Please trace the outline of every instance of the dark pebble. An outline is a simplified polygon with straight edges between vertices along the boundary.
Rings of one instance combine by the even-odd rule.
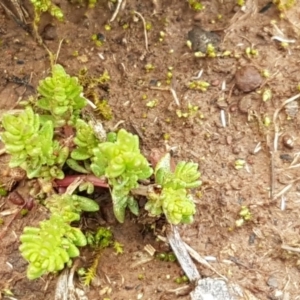
[[[196,25],[193,29],[188,32],[188,40],[191,41],[192,45],[192,50],[195,52],[201,51],[202,53],[206,53],[207,46],[208,44],[212,44],[215,48],[217,48],[220,42],[220,37],[215,33],[214,32],[206,31],[197,26]]]
[[[57,38],[57,34],[56,27],[50,24],[46,25],[42,34],[43,39],[46,40],[55,40]]]

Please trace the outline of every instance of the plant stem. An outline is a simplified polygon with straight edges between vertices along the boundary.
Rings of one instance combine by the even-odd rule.
[[[109,188],[109,186],[105,179],[102,179],[97,177],[93,175],[68,175],[63,179],[59,180],[55,180],[55,183],[57,187],[67,187],[75,181],[75,180],[82,179],[85,181],[90,182],[95,186],[100,187]]]

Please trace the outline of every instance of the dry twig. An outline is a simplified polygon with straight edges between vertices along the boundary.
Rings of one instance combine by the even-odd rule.
[[[145,47],[147,51],[148,52],[149,52],[148,45],[148,39],[147,34],[146,23],[144,18],[139,12],[135,11],[133,12],[140,17],[143,23],[144,30],[145,42]]]
[[[112,17],[111,16],[110,22],[113,22],[118,14],[123,0],[118,0],[116,9],[115,10]]]

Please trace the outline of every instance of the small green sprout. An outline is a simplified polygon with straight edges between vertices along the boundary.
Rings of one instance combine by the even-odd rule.
[[[204,9],[205,7],[202,3],[197,0],[188,0],[188,2],[191,8],[196,11],[200,11]]]
[[[166,32],[160,31],[159,35],[160,37],[159,36],[159,40],[161,43],[164,39],[166,34],[164,33]]]
[[[116,254],[118,255],[119,254],[123,254],[124,250],[123,251],[124,245],[116,241],[114,241],[113,246],[114,249]]]
[[[194,80],[188,83],[188,88],[191,89],[199,90],[203,92],[206,92],[208,88],[210,85],[209,83],[204,81],[198,80]]]
[[[105,40],[106,39],[99,39],[99,36],[97,34],[93,34],[91,38],[91,39],[95,44],[98,48],[99,47],[102,46]]]
[[[111,78],[107,70],[104,70],[103,74],[99,77],[98,82],[101,84],[105,84],[109,82]]]
[[[171,71],[168,71],[167,74],[167,79],[172,79],[173,75]]]
[[[106,31],[110,31],[112,29],[111,26],[112,25],[106,24],[104,27],[104,28]]]
[[[200,51],[196,52],[194,54],[195,57],[200,58],[206,57],[206,54]]]
[[[210,42],[207,46],[207,51],[206,49],[207,56],[212,58],[216,57],[216,53],[215,48]]]
[[[269,70],[265,69],[264,70],[263,69],[261,73],[264,78],[269,78],[270,77],[270,73]]]
[[[246,5],[245,4],[245,0],[237,0],[237,5],[242,6]]]
[[[170,140],[170,134],[168,133],[164,133],[163,138],[165,141]]]
[[[98,0],[88,0],[88,7],[91,9],[95,7]]]
[[[183,275],[183,276],[175,278],[175,280],[174,280],[177,284],[188,283],[189,281],[188,277],[185,275]]]
[[[174,253],[172,252],[162,252],[157,254],[156,253],[156,258],[161,261],[170,262],[175,262],[177,259]]]
[[[185,117],[183,118],[187,118],[189,116],[188,112],[183,112],[182,110],[178,109],[176,111],[176,115],[180,118]]]
[[[281,42],[280,45],[283,49],[288,49],[289,47],[289,43],[285,42]]]
[[[152,108],[156,107],[158,104],[158,100],[157,99],[153,99],[153,100],[148,101],[146,104],[147,107]]]
[[[262,100],[265,102],[269,101],[269,99],[270,101],[272,97],[272,93],[271,89],[268,88],[264,90],[262,94]]]
[[[123,24],[122,28],[125,30],[129,28],[129,23],[124,23],[126,24]]]
[[[189,49],[192,49],[192,42],[189,40],[188,41],[187,39],[186,44]]]
[[[263,124],[267,127],[269,127],[271,123],[272,122],[270,117],[267,115],[265,115],[263,119]]]
[[[240,169],[244,168],[244,167],[246,163],[247,162],[243,159],[237,159],[234,164],[234,166],[236,170],[240,170]]]
[[[192,105],[190,102],[188,105],[188,111],[184,111],[180,109],[176,110],[176,113],[179,118],[184,118],[191,117],[196,115],[199,109],[199,107],[195,105]],[[203,115],[201,114],[198,116],[201,118],[203,118]]]
[[[246,222],[252,219],[252,215],[248,207],[246,206],[241,206],[241,209],[239,213],[240,218],[235,221],[236,228],[237,227],[241,227]]]
[[[151,71],[155,69],[153,68],[155,68],[153,64],[149,63],[147,64],[146,64],[144,68],[145,68],[146,72],[150,72]]]
[[[146,30],[148,31],[152,30],[152,26],[151,22],[146,22]]]
[[[1,292],[0,296],[3,292],[4,297],[5,296],[9,296],[7,297],[12,296],[14,296],[14,293],[9,289],[5,288],[0,291]]]
[[[273,0],[273,2],[277,7],[278,10],[282,12],[283,12],[289,9],[295,5],[296,4],[296,0]]]
[[[258,50],[252,47],[247,47],[245,50],[245,52],[248,58],[253,57],[257,57],[259,53]]]
[[[0,196],[5,196],[3,197],[7,196],[8,192],[4,187],[5,186],[1,186],[0,184]]]

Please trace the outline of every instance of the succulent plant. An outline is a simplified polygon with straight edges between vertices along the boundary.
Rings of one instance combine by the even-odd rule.
[[[119,222],[124,222],[125,212],[127,206],[133,214],[138,214],[138,206],[136,200],[130,195],[130,191],[138,186],[138,180],[149,178],[152,175],[153,171],[145,157],[140,153],[138,136],[130,134],[126,130],[122,129],[117,133],[116,142],[105,142],[98,145],[94,150],[94,156],[92,159],[91,169],[95,175],[99,177],[104,175],[112,187],[112,196],[115,215]]]
[[[70,266],[72,262],[71,258],[79,256],[79,251],[78,247],[84,247],[87,243],[86,237],[79,228],[72,227],[70,223],[80,219],[80,213],[83,211],[93,212],[99,209],[98,203],[88,198],[75,195],[62,194],[64,195],[53,195],[46,200],[46,205],[52,213],[50,219],[40,222],[39,227],[25,227],[20,239],[22,243],[20,247],[21,254],[29,263],[26,276],[30,279],[35,279],[49,272],[56,272],[62,270],[66,264]]]
[[[13,115],[9,113],[4,114],[2,120],[2,124],[5,130],[1,135],[7,153],[11,154],[11,159],[9,165],[11,168],[20,167],[26,171],[28,178],[40,177],[49,178],[63,178],[64,174],[61,169],[65,162],[69,154],[69,148],[63,146],[57,141],[53,140],[54,129],[52,121],[47,121],[41,124],[39,115],[34,113],[31,107],[27,106],[19,115]]]
[[[65,72],[64,68],[61,65],[55,64],[52,69],[52,76],[40,81],[37,89],[40,96],[37,102],[38,107],[50,112],[51,117],[52,117],[56,128],[66,124],[71,125],[75,125],[82,108],[87,105],[86,99],[82,96],[83,88],[78,82],[78,77],[72,77]]]
[[[164,213],[168,221],[173,224],[186,223],[191,223],[193,220],[193,216],[196,211],[192,195],[188,193],[188,189],[197,187],[201,185],[201,181],[199,180],[200,174],[198,171],[198,164],[190,162],[179,162],[176,167],[173,173],[171,169],[171,158],[168,152],[157,164],[154,172],[156,184],[158,185],[158,188],[149,192],[148,197],[148,201],[145,206],[145,209],[149,211],[150,214],[156,216]]]

